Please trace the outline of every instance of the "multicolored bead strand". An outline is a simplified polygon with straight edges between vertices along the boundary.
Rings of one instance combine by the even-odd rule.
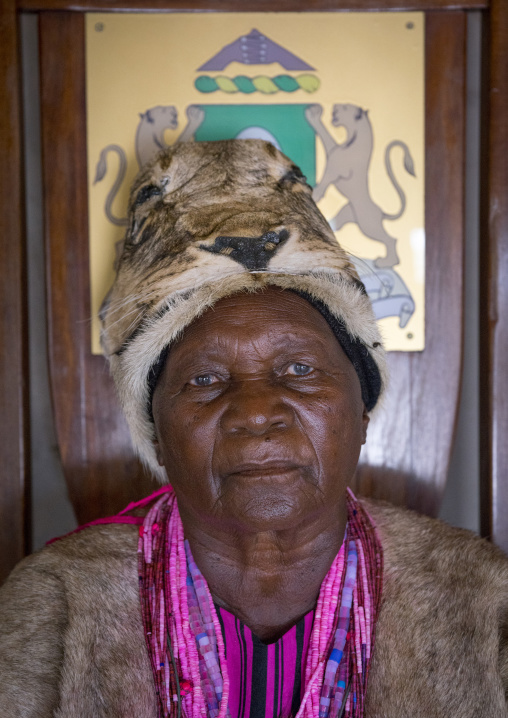
[[[183,528],[173,490],[169,487],[161,496],[159,491],[141,527],[138,550],[141,606],[144,629],[158,700],[158,718],[228,718],[229,686],[222,634],[209,588],[194,560],[188,542],[184,540]],[[350,491],[348,498],[348,521],[345,539],[322,584],[316,607],[314,621],[304,674],[303,698],[296,718],[363,718],[366,688],[381,597],[383,563],[381,546],[369,516]]]
[[[332,700],[337,701],[340,707],[345,690],[344,680],[340,681],[336,678],[343,656],[347,639],[353,598],[353,591],[355,587],[357,570],[357,554],[355,540],[347,541],[348,547],[347,567],[338,616],[338,622],[333,647],[326,666],[320,702],[319,718],[327,718],[329,714]]]
[[[219,715],[219,707],[223,694],[223,680],[220,668],[215,628],[211,614],[209,597],[206,582],[195,563],[191,553],[188,541],[184,542],[188,565],[187,586],[190,618],[190,622],[200,654],[200,670],[202,689],[205,695],[208,708],[208,715],[214,718]]]

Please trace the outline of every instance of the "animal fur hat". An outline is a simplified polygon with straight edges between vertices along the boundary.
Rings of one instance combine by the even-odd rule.
[[[192,321],[221,298],[242,291],[256,291],[270,284],[300,293],[324,315],[359,374],[366,409],[372,409],[386,383],[387,375],[384,350],[369,300],[353,266],[311,197],[313,193],[297,166],[268,142],[257,140],[230,140],[226,141],[176,144],[140,172],[132,187],[129,206],[129,225],[113,286],[101,309],[102,342],[138,454],[160,480],[167,481],[164,470],[157,463],[153,442],[155,436],[150,404],[151,398],[150,377],[164,351]]]

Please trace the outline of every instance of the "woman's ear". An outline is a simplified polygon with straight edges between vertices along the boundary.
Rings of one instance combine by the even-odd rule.
[[[155,451],[157,460],[160,466],[164,466],[163,456],[162,453],[159,442],[156,438],[152,441]]]
[[[363,408],[362,421],[362,444],[366,444],[367,435],[367,431],[368,425],[370,421],[370,416],[364,404]]]
[[[164,466],[163,454],[158,437],[156,428],[154,426],[154,438],[152,439],[152,443],[155,451],[157,460],[160,466]]]

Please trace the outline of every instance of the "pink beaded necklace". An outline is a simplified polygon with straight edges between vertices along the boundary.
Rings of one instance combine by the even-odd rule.
[[[158,718],[227,718],[229,686],[222,633],[208,586],[193,559],[188,542],[184,541],[183,529],[174,493],[169,486],[163,493],[159,492],[140,529],[138,553],[141,606],[146,639],[158,700]],[[368,675],[381,597],[383,562],[381,545],[369,516],[350,491],[347,497],[348,521],[345,539],[322,584],[316,607],[311,639],[305,668],[304,693],[296,718],[359,718],[363,716]]]

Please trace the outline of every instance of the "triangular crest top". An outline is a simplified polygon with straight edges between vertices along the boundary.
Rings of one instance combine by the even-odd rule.
[[[265,36],[256,29],[252,29],[249,34],[243,35],[233,42],[225,46],[215,55],[201,66],[197,71],[221,71],[232,62],[237,62],[248,65],[261,65],[277,62],[285,69],[291,71],[315,69],[297,56]]]

